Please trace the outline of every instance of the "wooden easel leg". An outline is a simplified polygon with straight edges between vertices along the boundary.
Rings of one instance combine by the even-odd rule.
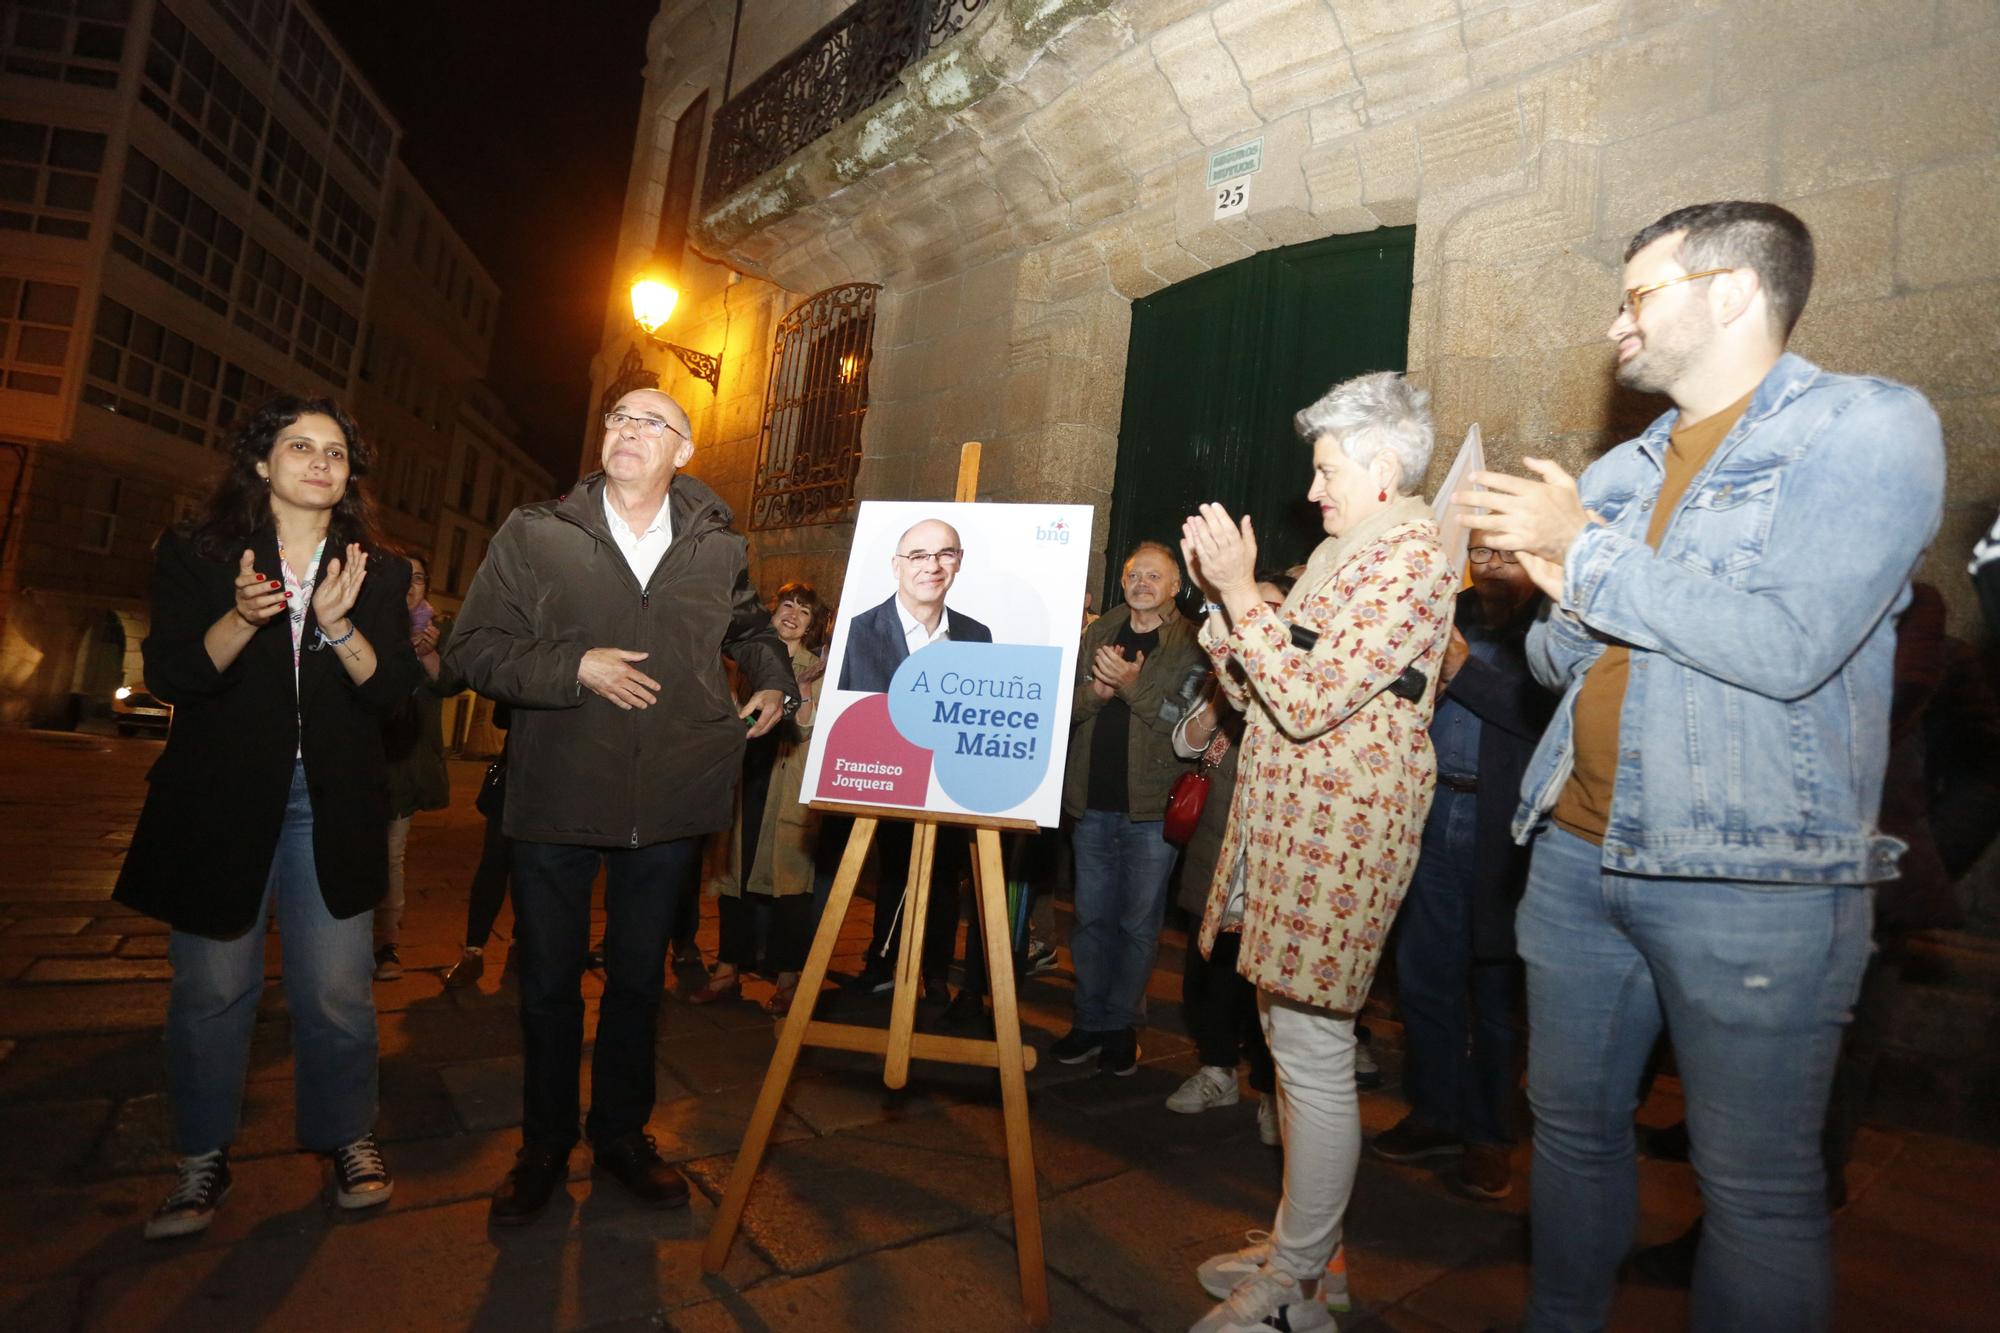
[[[922,943],[927,920],[928,897],[938,828],[934,821],[918,821],[914,826],[909,874],[902,906],[902,938],[896,973],[884,1075],[885,1086],[899,1090],[907,1084],[916,1006],[921,986]]]
[[[1006,884],[998,830],[980,827],[976,833],[975,865],[980,918],[993,1001],[1008,1166],[1023,1309],[1032,1326],[1045,1326],[1050,1314],[1016,993],[1011,933],[1006,906]]]
[[[703,1270],[718,1273],[725,1264],[774,1124],[825,979],[830,959],[852,900],[878,822],[872,818],[856,818],[793,1001],[701,1257]]]

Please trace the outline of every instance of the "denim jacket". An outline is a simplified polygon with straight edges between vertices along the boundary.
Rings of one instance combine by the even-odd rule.
[[[1607,640],[1631,645],[1631,670],[1620,716],[1619,754],[1602,864],[1623,873],[1791,884],[1868,883],[1892,878],[1903,844],[1875,830],[1887,753],[1896,616],[1908,600],[1910,575],[1940,524],[1945,461],[1938,419],[1917,391],[1879,378],[1836,375],[1787,353],[1759,385],[1746,412],[1689,485],[1654,552],[1644,539],[1662,481],[1673,411],[1587,469],[1578,482],[1583,503],[1606,521],[1581,533],[1566,552],[1562,605],[1544,611],[1527,640],[1531,669],[1564,700],[1530,763],[1512,832],[1524,843],[1554,805],[1573,767],[1572,732],[1576,694]]]

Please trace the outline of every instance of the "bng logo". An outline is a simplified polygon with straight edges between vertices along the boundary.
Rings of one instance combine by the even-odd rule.
[[[1035,532],[1036,542],[1046,542],[1061,545],[1067,545],[1070,539],[1071,533],[1067,523],[1059,518],[1047,527],[1037,525]]]

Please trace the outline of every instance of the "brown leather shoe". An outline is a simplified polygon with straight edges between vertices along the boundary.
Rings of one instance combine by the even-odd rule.
[[[489,1210],[489,1223],[502,1226],[521,1225],[530,1221],[548,1202],[553,1193],[568,1177],[568,1147],[556,1148],[543,1145],[528,1145],[518,1151],[515,1166],[493,1194]]]
[[[1458,1193],[1482,1200],[1499,1200],[1512,1194],[1510,1152],[1505,1145],[1467,1142],[1452,1185]]]
[[[608,1172],[643,1202],[659,1208],[681,1207],[688,1203],[689,1187],[684,1177],[659,1156],[652,1136],[640,1130],[603,1144],[593,1144],[594,1164]]]

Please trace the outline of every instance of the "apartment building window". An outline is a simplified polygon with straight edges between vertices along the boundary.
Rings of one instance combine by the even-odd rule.
[[[311,152],[274,117],[270,123],[259,162],[256,195],[258,201],[303,241],[311,238],[313,216],[324,178],[324,169]]]
[[[466,531],[463,527],[454,529],[450,547],[450,554],[446,569],[445,590],[455,594],[463,589],[462,577],[469,572],[464,569],[467,542]]]
[[[293,92],[322,125],[331,119],[341,75],[340,65],[332,50],[310,21],[303,6],[295,5],[288,10],[280,59],[280,81]]]
[[[5,72],[100,88],[115,87],[124,49],[124,36],[130,8],[129,0],[13,0],[0,8],[0,66]]]
[[[233,363],[224,364],[215,419],[214,442],[218,448],[226,448],[229,433],[241,423],[246,415],[276,392],[275,386],[261,377]]]
[[[54,395],[61,392],[63,367],[67,361],[79,290],[74,286],[0,276],[0,387],[23,392]]]
[[[240,227],[141,152],[129,149],[112,244],[115,251],[218,313],[225,313],[245,240]]]
[[[214,352],[107,297],[101,298],[83,398],[86,403],[104,407],[196,443],[206,441],[215,407],[221,360]]]
[[[373,217],[335,181],[330,178],[325,183],[313,236],[314,249],[359,286],[364,282],[374,238],[375,224]]]
[[[464,459],[458,508],[463,513],[469,515],[473,512],[481,464],[481,456],[468,449]]]
[[[285,0],[213,0],[216,7],[233,30],[255,49],[259,55],[268,58],[275,49],[284,20]]]
[[[253,239],[249,241],[237,288],[234,321],[280,353],[290,355],[305,283],[299,274]]]
[[[307,284],[293,357],[299,364],[322,375],[336,385],[344,387],[349,381],[358,331],[357,318],[313,285]]]
[[[248,189],[267,115],[262,104],[164,4],[155,11],[139,100],[239,185]]]
[[[828,289],[800,304],[780,321],[767,389],[762,438],[752,494],[750,527],[757,529],[798,527],[844,520],[852,511],[854,483],[860,456],[861,429],[867,406],[877,284],[857,283]]]
[[[349,79],[341,88],[335,126],[335,136],[342,149],[372,182],[379,183],[385,170],[389,153],[390,131],[387,121],[375,108],[357,82]]]
[[[80,239],[87,237],[105,146],[105,135],[29,122],[0,119],[0,229],[37,232],[46,235]]]

